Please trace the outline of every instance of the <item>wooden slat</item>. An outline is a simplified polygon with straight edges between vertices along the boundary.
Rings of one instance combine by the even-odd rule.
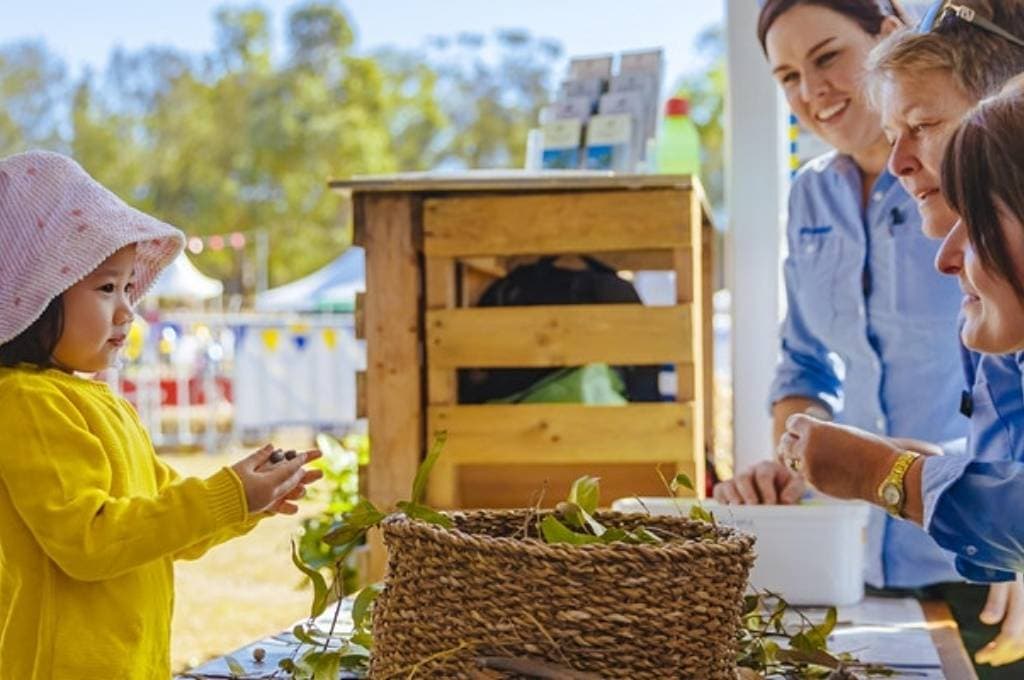
[[[426,193],[449,192],[495,192],[601,190],[607,189],[628,190],[645,190],[654,187],[688,189],[701,186],[697,176],[684,175],[624,174],[594,173],[567,171],[547,171],[538,173],[479,171],[469,171],[464,173],[439,172],[435,173],[404,173],[328,180],[329,187],[336,190],[351,191],[356,195],[372,193],[421,192]]]
[[[357,371],[355,375],[356,399],[355,397],[356,419],[366,418],[368,414],[367,384],[368,384],[366,371]]]
[[[424,200],[424,250],[427,255],[463,257],[495,255],[544,254],[673,248],[689,246],[691,229],[690,190],[661,190],[647,191],[619,191],[552,194],[497,195],[450,197]]]
[[[713,456],[715,452],[715,437],[714,416],[715,412],[714,355],[714,330],[713,326],[715,281],[714,271],[715,259],[715,231],[709,217],[705,215],[702,221],[701,268],[702,336],[704,400],[704,438],[706,451]]]
[[[675,263],[673,250],[633,250],[631,251],[624,251],[593,253],[577,253],[583,255],[589,255],[617,271],[674,271]],[[505,266],[510,271],[519,265],[534,262],[539,258],[535,256],[515,256],[505,259]]]
[[[495,464],[526,462],[553,464],[568,464],[592,462],[616,463],[675,462],[689,460],[693,453],[693,410],[691,405],[660,403],[622,406],[591,406],[552,404],[532,405],[472,405],[428,408],[430,430],[447,430],[448,442],[444,455],[456,463]]]
[[[428,258],[424,260],[425,274],[425,305],[427,310],[439,311],[455,308],[457,301],[456,263],[453,258]],[[456,466],[450,457],[444,457],[436,462],[432,474],[432,482],[428,488],[427,502],[435,508],[451,509],[459,506],[456,482]],[[433,406],[454,406],[457,401],[457,386],[455,369],[448,367],[442,367],[430,359],[430,351],[428,347],[427,366],[427,403]],[[433,431],[427,431],[428,442],[433,440]]]
[[[519,462],[508,465],[459,465],[458,492],[461,506],[465,508],[521,508],[535,506],[542,490],[541,506],[548,508],[567,498],[572,482],[586,475],[600,478],[600,498],[602,507],[610,507],[613,501],[619,498],[641,496],[666,496],[669,492],[658,473],[659,463],[612,463],[590,462],[572,465],[555,465],[531,462]],[[670,460],[660,464],[661,474],[669,480],[678,472],[691,473],[686,469],[678,469]]]
[[[356,214],[366,221],[362,228],[366,257],[367,296],[365,310],[367,349],[367,411],[369,435],[373,444],[368,483],[369,498],[378,508],[387,509],[407,496],[422,456],[423,444],[423,425],[420,292],[420,274],[414,237],[419,201],[407,196],[357,196]],[[386,556],[381,543],[375,536],[371,541],[371,580],[383,577]]]
[[[689,362],[692,356],[691,337],[693,333],[689,306],[652,307],[624,305],[584,305],[484,308],[428,311],[426,321],[429,362],[440,367],[522,367],[579,365],[594,362],[614,364],[660,364]]]
[[[354,332],[356,339],[364,340],[366,336],[365,325],[365,318],[366,296],[366,292],[357,292],[355,296],[354,307]]]

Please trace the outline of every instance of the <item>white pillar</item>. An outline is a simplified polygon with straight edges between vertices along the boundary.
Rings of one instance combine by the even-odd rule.
[[[732,293],[732,358],[735,469],[742,470],[772,454],[771,424],[767,409],[768,392],[777,360],[779,322],[781,317],[780,276],[787,174],[785,133],[787,116],[779,93],[756,38],[756,22],[759,6],[755,0],[726,0],[726,30],[729,82],[726,115],[726,199],[728,218],[726,241],[726,282]]]

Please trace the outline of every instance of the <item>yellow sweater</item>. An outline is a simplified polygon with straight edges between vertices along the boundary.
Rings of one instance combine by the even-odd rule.
[[[166,680],[170,675],[170,626],[173,604],[173,559],[195,559],[218,543],[252,529],[258,518],[248,518],[243,487],[235,473],[226,467],[207,479],[181,478],[157,458],[147,434],[132,407],[101,383],[52,370],[23,367],[0,370],[0,680]]]

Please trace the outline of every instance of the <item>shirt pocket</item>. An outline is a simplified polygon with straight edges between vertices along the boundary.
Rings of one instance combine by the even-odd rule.
[[[791,292],[799,304],[802,316],[809,329],[826,340],[831,336],[838,310],[837,289],[836,283],[842,252],[842,243],[840,237],[831,226],[802,227],[798,232],[790,256],[794,268],[796,289]]]
[[[943,275],[935,268],[935,258],[942,242],[925,237],[916,224],[894,225],[891,254],[892,289],[890,294],[893,311],[909,319],[951,319],[956,317],[961,296],[959,286],[955,277]]]
[[[1006,460],[1012,458],[1012,451],[1010,439],[1004,423],[998,411],[989,384],[986,380],[978,378],[971,389],[971,408],[968,454],[979,460],[986,461]]]

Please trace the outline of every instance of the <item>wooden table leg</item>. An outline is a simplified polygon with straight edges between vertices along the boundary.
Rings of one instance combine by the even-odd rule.
[[[409,497],[415,473],[422,457],[424,423],[421,349],[422,319],[420,310],[421,276],[416,241],[418,201],[408,196],[375,195],[358,197],[357,217],[365,223],[357,229],[366,251],[366,280],[365,329],[367,344],[366,404],[371,449],[368,489],[369,499],[382,510],[391,510],[396,502]],[[384,576],[386,554],[377,532],[371,532],[368,582],[379,580]]]
[[[959,634],[957,625],[946,603],[939,600],[924,600],[920,602],[932,639],[940,658],[945,677],[966,680],[977,680],[977,675]]]

